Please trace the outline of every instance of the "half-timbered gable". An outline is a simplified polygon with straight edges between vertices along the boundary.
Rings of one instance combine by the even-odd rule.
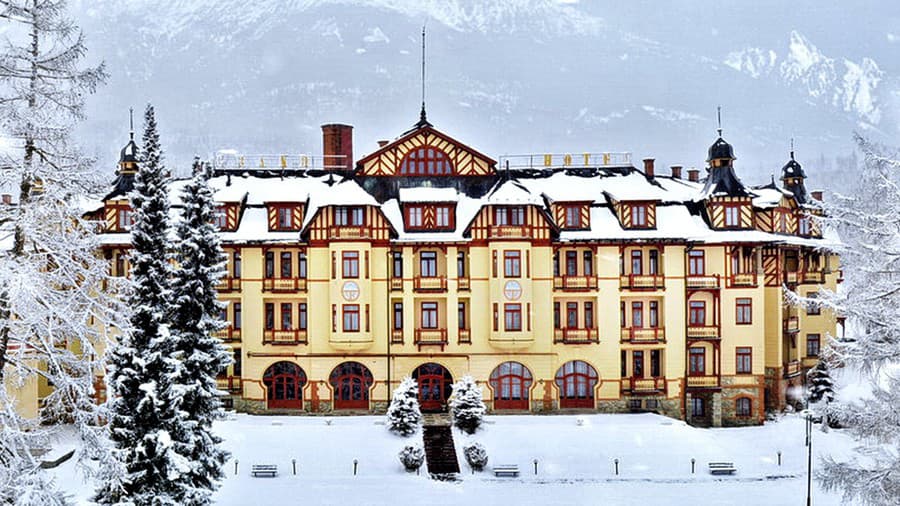
[[[554,202],[550,204],[551,212],[557,227],[561,230],[587,230],[591,228],[590,211],[591,202]]]
[[[712,228],[723,230],[736,230],[749,229],[753,228],[754,219],[751,201],[750,197],[737,197],[725,196],[723,197],[716,197],[708,199],[706,203],[706,211],[710,221]]]
[[[495,174],[496,161],[463,144],[429,125],[425,125],[414,129],[357,162],[357,173],[367,176],[481,176]]]
[[[266,202],[268,227],[270,231],[301,231],[303,220],[304,203],[298,202]]]
[[[233,232],[237,230],[239,225],[242,207],[241,203],[237,202],[220,202],[217,207],[216,219],[216,223],[221,232]]]

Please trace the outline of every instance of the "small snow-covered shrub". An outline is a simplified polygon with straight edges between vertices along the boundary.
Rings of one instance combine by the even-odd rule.
[[[407,445],[399,452],[398,456],[405,469],[410,472],[415,471],[421,467],[425,460],[425,453],[422,447],[417,445]]]
[[[488,461],[488,456],[484,446],[476,442],[463,448],[465,457],[467,462],[471,468],[477,471],[483,470]]]
[[[582,426],[586,423],[585,422],[584,418],[580,417],[579,417],[577,418],[576,419],[576,425],[578,426]]]
[[[387,411],[387,428],[393,433],[402,436],[407,437],[416,433],[422,421],[422,417],[419,406],[418,399],[418,386],[415,380],[407,376],[394,391],[390,405]]]
[[[454,423],[459,429],[469,434],[476,432],[483,422],[483,418],[486,410],[482,397],[482,388],[478,386],[472,377],[467,375],[461,378],[458,382],[452,385],[453,395],[450,401],[450,406],[453,417]]]

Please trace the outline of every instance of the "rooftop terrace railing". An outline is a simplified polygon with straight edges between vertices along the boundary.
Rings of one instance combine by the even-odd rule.
[[[630,166],[632,162],[632,154],[628,152],[607,152],[603,153],[573,153],[551,154],[525,154],[500,156],[499,169],[532,169],[555,168],[581,168]]]
[[[338,170],[347,168],[346,159],[344,155],[317,156],[305,154],[245,154],[230,152],[217,152],[213,161],[213,167],[217,170],[317,170]]]

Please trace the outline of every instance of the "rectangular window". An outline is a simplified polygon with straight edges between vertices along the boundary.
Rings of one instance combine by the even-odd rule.
[[[643,302],[632,302],[632,327],[637,328],[643,328]]]
[[[359,278],[359,252],[342,252],[342,276],[345,278]]]
[[[690,301],[689,306],[689,326],[705,326],[706,322],[706,317],[705,313],[706,305],[704,301]]]
[[[117,276],[126,276],[126,255],[123,253],[116,253],[115,258],[116,271],[115,274]]]
[[[654,275],[659,274],[659,254],[658,250],[649,250],[649,258],[648,262],[649,266],[649,274]]]
[[[232,328],[239,331],[242,327],[242,306],[240,302],[233,302],[232,305],[233,318],[232,323]]]
[[[694,276],[701,276],[705,275],[705,254],[703,250],[692,250],[688,253],[689,267],[689,275]]]
[[[240,278],[242,274],[241,275],[242,269],[242,265],[241,254],[239,250],[233,252],[232,257],[232,274],[234,278]]]
[[[620,377],[627,377],[627,354],[626,350],[621,350],[620,355]]]
[[[467,274],[465,258],[465,253],[461,251],[457,253],[457,277],[462,278],[467,277]]]
[[[361,226],[365,225],[364,214],[364,209],[361,207],[351,207],[350,210],[350,225],[355,226]]]
[[[821,315],[821,308],[818,303],[813,301],[806,304],[806,315]],[[806,296],[810,299],[816,299],[819,295],[816,293],[807,293]]]
[[[308,267],[307,256],[305,252],[299,252],[298,255],[298,277],[302,279],[307,278],[308,274]]]
[[[691,397],[691,417],[705,417],[705,406],[704,399],[700,397]]]
[[[738,298],[736,301],[736,324],[752,324],[752,299],[748,298]]]
[[[693,347],[689,349],[689,375],[702,376],[706,374],[705,363],[705,349],[701,347]]]
[[[504,273],[505,277],[509,277],[516,278],[521,276],[521,255],[519,251],[504,251]]]
[[[458,302],[458,329],[468,329],[467,320],[466,302]]]
[[[338,226],[364,226],[364,209],[361,207],[354,207],[338,206],[334,208],[334,224]]]
[[[281,327],[282,330],[292,330],[292,308],[290,303],[280,303]]]
[[[647,205],[641,204],[635,204],[631,206],[631,221],[632,227],[648,227],[647,214]]]
[[[631,274],[636,275],[642,275],[642,252],[639,250],[633,250],[631,253]]]
[[[565,261],[566,269],[566,276],[577,276],[577,251],[567,251],[566,254],[566,263]]]
[[[307,303],[298,303],[298,329],[303,330],[307,330],[308,326],[308,314]]]
[[[266,278],[273,278],[275,270],[275,259],[274,252],[268,251],[265,254],[265,271],[264,273]]]
[[[620,303],[620,324],[621,328],[625,328],[626,326],[626,309],[625,302],[623,301],[621,302]]]
[[[804,216],[799,218],[798,225],[800,235],[810,235],[811,231],[810,221],[809,217]]]
[[[350,305],[343,305],[343,332],[358,332],[360,329],[360,306],[356,304]]]
[[[274,330],[275,326],[275,307],[274,303],[265,303],[265,330]]]
[[[593,255],[591,251],[583,251],[583,272],[585,276],[593,276]]]
[[[522,311],[521,304],[504,304],[504,313],[505,331],[522,331]]]
[[[661,350],[650,350],[651,377],[661,377]]]
[[[493,329],[495,332],[499,330],[499,313],[498,304],[494,302],[493,307]]]
[[[421,302],[421,328],[426,329],[434,329],[438,328],[438,304],[435,302]]]
[[[820,352],[820,334],[807,334],[807,357],[818,357]]]
[[[403,327],[403,306],[402,302],[395,302],[393,305],[393,329],[397,330],[401,330]]]
[[[594,310],[592,302],[584,302],[584,316],[585,328],[591,329],[595,328],[594,321]]]
[[[735,401],[735,410],[736,416],[741,417],[750,417],[752,412],[752,400],[746,397],[742,397]]]
[[[344,207],[334,207],[334,224],[338,226],[343,226],[348,225],[349,217],[348,208]]]
[[[233,375],[239,378],[242,374],[242,362],[241,349],[235,349],[233,352],[233,361],[234,359],[233,368]]]
[[[223,206],[219,206],[216,210],[214,214],[214,226],[221,230],[228,230],[227,217],[227,208]]]
[[[402,253],[398,251],[392,252],[392,277],[397,278],[403,278],[403,268]]]
[[[276,207],[277,221],[277,229],[283,230],[287,230],[293,228],[292,219],[292,213],[293,209],[290,207]]]
[[[752,348],[748,347],[736,347],[736,374],[752,374]]]
[[[578,304],[575,302],[568,302],[566,305],[566,327],[571,329],[578,328]]]
[[[581,206],[565,206],[565,228],[582,228],[581,215]]]
[[[740,227],[740,207],[738,206],[726,205],[724,209],[725,215],[725,227]]]
[[[504,226],[508,224],[507,215],[507,208],[497,207],[495,210],[495,215],[494,226]]]
[[[560,302],[553,302],[553,316],[554,328],[557,329],[561,328],[561,306]]]
[[[644,356],[643,351],[639,350],[634,350],[632,353],[633,376],[639,378],[643,378],[644,374]]]
[[[280,278],[292,278],[292,254],[289,252],[281,252],[280,257]]]
[[[555,277],[559,277],[560,275],[560,263],[559,252],[557,251],[558,252],[554,252],[552,260],[553,270],[553,276]]]
[[[510,225],[516,226],[525,224],[525,211],[523,207],[513,207],[509,209],[509,219]]]
[[[422,207],[418,206],[410,206],[408,209],[408,226],[411,228],[420,228],[423,226],[423,222],[422,217],[423,211]]]
[[[451,226],[450,221],[450,208],[445,206],[437,206],[435,211],[435,221],[436,227],[441,228],[448,228]]]
[[[120,230],[126,230],[130,229],[133,224],[133,213],[131,209],[127,208],[119,208],[118,213],[118,226]]]
[[[659,325],[659,303],[656,301],[650,301],[649,304],[649,326],[652,328],[657,328]]]
[[[437,256],[436,252],[425,251],[420,253],[420,277],[437,277]]]

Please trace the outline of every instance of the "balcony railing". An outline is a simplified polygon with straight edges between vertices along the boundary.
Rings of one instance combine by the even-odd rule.
[[[402,277],[391,277],[390,280],[390,289],[393,291],[402,291],[404,283]]]
[[[620,284],[622,288],[626,288],[634,290],[652,290],[661,289],[665,287],[664,276],[660,274],[650,274],[646,275],[632,274],[631,274],[620,277]]]
[[[420,346],[425,345],[439,345],[443,346],[447,344],[447,329],[427,329],[421,328],[415,330],[415,344]]]
[[[508,155],[500,158],[500,166],[518,169],[551,168],[556,167],[591,167],[614,166],[631,166],[631,152],[606,152],[604,153],[545,153],[514,155]]]
[[[554,289],[560,290],[579,291],[596,290],[598,286],[597,276],[590,275],[592,276],[560,276],[554,277]]]
[[[241,377],[235,376],[229,376],[225,377],[220,377],[216,378],[217,389],[223,391],[230,393],[234,393],[241,392],[242,388],[242,382]]]
[[[804,271],[801,276],[802,283],[809,284],[819,284],[824,283],[825,276],[823,271]]]
[[[461,278],[457,278],[458,288],[458,290],[470,290],[470,278],[468,277],[459,277]]]
[[[714,289],[720,287],[720,275],[688,275],[686,279],[686,286],[690,289]]]
[[[263,344],[282,345],[307,344],[307,330],[294,329],[296,330],[264,330],[263,339]]]
[[[598,330],[595,328],[558,328],[554,330],[554,343],[573,344],[581,344],[598,343],[599,341]]]
[[[472,344],[471,337],[471,329],[465,328],[466,329],[460,328],[458,331],[458,344]]]
[[[331,226],[329,229],[329,237],[333,239],[370,239],[370,230],[368,227],[360,226]]]
[[[648,393],[646,394],[664,392],[666,389],[666,382],[664,377],[637,378],[631,377],[633,378],[623,378],[622,383],[622,387],[623,391],[635,394]]]
[[[241,278],[237,278],[229,276],[221,279],[217,287],[218,293],[225,293],[239,291],[241,290]]]
[[[799,332],[799,316],[788,316],[783,323],[783,328],[785,332],[790,333],[794,333]]]
[[[757,273],[738,273],[731,275],[731,286],[738,287],[753,287],[757,286]]]
[[[447,278],[443,276],[437,276],[435,277],[416,277],[414,280],[414,290],[420,292],[445,292],[447,289]]]
[[[403,329],[392,329],[391,334],[391,344],[403,344],[404,340]]]
[[[531,238],[531,228],[526,225],[501,225],[497,226],[491,226],[489,230],[490,238],[507,239],[511,238],[515,239],[519,238],[526,239]]]
[[[794,360],[784,364],[784,377],[788,378],[789,377],[798,376],[801,372],[801,362],[798,360]]]
[[[215,333],[215,337],[220,339],[226,343],[240,342],[242,333],[241,329],[235,329],[230,326],[226,328]]]
[[[714,388],[719,387],[719,377],[714,375],[706,376],[708,375],[689,375],[686,379],[687,388]]]
[[[784,273],[784,280],[785,284],[793,285],[791,284],[797,284],[800,276],[800,273],[796,271],[788,271]]]
[[[721,334],[720,327],[716,325],[689,325],[687,328],[687,337],[694,339],[719,339]]]
[[[643,343],[654,343],[665,342],[665,333],[664,328],[658,327],[643,328],[631,327],[621,329],[621,342],[629,342],[638,344]]]
[[[307,287],[307,282],[306,278],[263,278],[263,292],[287,292],[306,291]]]

